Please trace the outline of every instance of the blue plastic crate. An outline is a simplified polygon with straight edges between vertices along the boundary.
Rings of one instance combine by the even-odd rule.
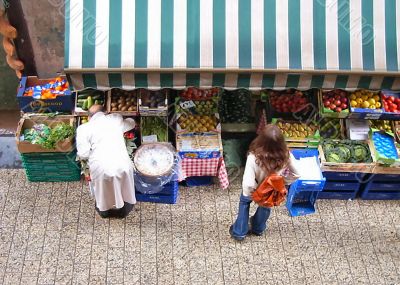
[[[179,195],[179,186],[177,181],[173,181],[163,186],[163,190],[155,194],[143,194],[137,191],[136,190],[135,196],[136,194],[136,200],[139,202],[150,202],[155,203],[174,204],[177,202]]]
[[[357,194],[356,192],[346,191],[327,191],[323,190],[325,191],[319,192],[318,199],[324,199],[343,200],[351,200],[355,199]]]
[[[318,180],[303,180],[299,179],[294,182],[291,186],[292,190],[297,192],[302,191],[322,191],[323,188],[326,180],[323,176],[321,171],[320,175],[320,179]],[[299,159],[303,157],[315,157],[316,160],[319,165],[319,153],[317,149],[292,149],[291,152],[296,159]]]
[[[369,181],[380,182],[393,181],[400,182],[400,175],[398,174],[372,174],[371,176],[371,180]]]
[[[204,186],[208,186],[213,184],[213,177],[211,176],[191,176],[193,177],[187,177],[185,180],[188,187]]]
[[[366,186],[364,190],[361,194],[361,198],[367,200],[399,200],[400,198],[400,183],[377,183],[373,181],[370,181]]]
[[[361,183],[367,179],[369,174],[367,173],[347,172],[323,172],[323,176],[325,177],[327,181],[356,181]]]
[[[295,188],[291,186],[287,197],[286,206],[291,217],[292,216],[300,216],[315,213],[315,202],[320,192],[318,191],[307,191],[297,192]]]
[[[361,183],[353,182],[349,182],[345,180],[346,181],[327,181],[325,184],[323,191],[322,190],[318,196],[318,199],[333,199],[342,200],[355,199],[360,188]]]

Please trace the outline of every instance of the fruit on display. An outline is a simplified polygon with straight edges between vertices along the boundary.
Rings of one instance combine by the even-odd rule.
[[[84,111],[88,111],[91,106],[96,105],[104,105],[105,100],[105,96],[104,92],[97,90],[93,90],[89,89],[91,90],[86,90],[79,92],[78,91],[76,107],[81,109]]]
[[[222,93],[220,102],[219,103],[219,113],[221,117],[221,123],[254,123],[254,118],[251,111],[251,97],[252,95],[250,91],[242,89],[234,91],[226,91]]]
[[[270,104],[273,109],[278,112],[283,113],[287,113],[289,112],[293,113],[301,111],[307,111],[309,106],[308,105],[310,102],[304,92],[293,89],[282,91],[271,91],[270,98]]]
[[[290,138],[303,138],[312,137],[314,136],[316,131],[316,127],[312,125],[308,125],[303,123],[291,122],[279,121],[275,124],[279,127],[283,133],[285,137]]]
[[[166,107],[166,93],[163,91],[158,91],[142,90],[141,93],[141,106],[145,107],[152,108]]]
[[[348,111],[348,95],[346,91],[335,89],[336,90],[329,91],[325,93],[323,93],[322,97],[322,101],[325,111],[328,110],[339,113],[343,111]]]
[[[32,97],[35,99],[54,99],[58,96],[63,96],[68,91],[69,93],[69,85],[67,80],[60,77],[58,77],[46,84],[42,85],[38,85],[26,88],[23,95],[25,97]]]
[[[341,136],[341,120],[339,119],[335,119],[323,118],[320,122],[319,124],[320,128],[320,134],[322,138],[327,139],[339,139]]]
[[[399,113],[400,113],[400,98],[397,97],[397,96],[386,94],[383,91],[382,93],[382,97],[383,107],[386,112]]]
[[[394,142],[394,138],[391,136],[387,134],[378,132],[373,132],[372,136],[372,140],[376,151],[378,152],[380,156],[390,159],[398,159],[398,154],[397,149]]]
[[[81,125],[87,123],[88,121],[88,117],[84,116],[82,116],[80,120],[80,123]]]
[[[393,132],[391,124],[391,122],[387,120],[371,120],[370,123],[372,128],[374,128],[382,131],[389,132]]]
[[[111,101],[111,110],[109,111],[116,112],[133,112],[137,111],[137,96],[135,91],[127,91],[118,89],[114,89],[112,90]]]
[[[354,108],[371,109],[380,109],[382,108],[382,104],[380,98],[378,94],[368,90],[360,90],[353,92],[350,96],[350,106]]]
[[[218,96],[220,89],[216,87],[214,88],[205,90],[192,87],[190,87],[185,90],[184,90],[180,93],[180,97],[186,100],[207,100],[215,96]]]
[[[365,163],[372,162],[371,152],[367,143],[361,141],[347,140],[342,140],[338,141],[332,140],[323,140],[322,147],[324,152],[325,158],[327,162],[342,163]]]
[[[216,130],[218,124],[218,120],[216,116],[214,115],[195,115],[184,113],[179,116],[178,121],[179,126],[182,130],[190,132],[207,132],[211,131]]]
[[[181,107],[184,106],[186,102],[182,101],[178,98],[176,106],[176,112],[179,113],[189,112],[194,114],[203,115],[209,115],[214,114],[218,112],[218,102],[214,98],[210,100],[193,101],[192,100],[193,104],[190,108]]]

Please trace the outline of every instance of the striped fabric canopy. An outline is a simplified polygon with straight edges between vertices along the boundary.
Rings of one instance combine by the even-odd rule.
[[[188,86],[260,89],[265,88],[278,89],[292,87],[301,89],[316,88],[360,88],[400,90],[400,0],[196,0],[66,0],[65,51],[65,71],[76,90],[91,87],[106,89],[117,87],[132,89],[141,87],[156,89],[167,87],[182,88]]]

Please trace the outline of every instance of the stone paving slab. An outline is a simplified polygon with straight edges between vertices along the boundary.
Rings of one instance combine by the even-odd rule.
[[[317,214],[300,217],[289,217],[285,207],[274,208],[270,219],[268,231],[262,237],[250,236],[242,242],[236,242],[229,237],[228,229],[237,212],[240,186],[235,182],[227,192],[216,187],[180,188],[181,197],[177,205],[138,203],[134,211],[124,220],[102,219],[96,214],[87,187],[80,182],[62,183],[32,183],[25,181],[24,170],[0,170],[0,284],[200,284],[400,284],[400,201],[341,201],[319,200]]]

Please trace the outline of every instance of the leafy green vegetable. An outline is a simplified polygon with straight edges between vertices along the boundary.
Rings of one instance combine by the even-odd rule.
[[[142,136],[157,135],[158,142],[167,142],[168,140],[168,127],[167,122],[166,122],[160,117],[142,117],[141,122],[141,128]]]
[[[68,138],[72,138],[74,136],[75,132],[75,131],[74,127],[69,125],[65,123],[61,123],[51,129],[51,131],[49,135],[44,141],[42,145],[44,148],[51,149],[55,149],[57,143],[64,140]]]
[[[372,161],[371,154],[367,144],[363,142],[359,141],[345,140],[339,141],[329,140],[325,140],[322,145],[325,156],[327,162],[344,163],[364,163]]]
[[[330,152],[326,155],[326,160],[329,162],[334,162],[338,163],[342,162],[342,159],[340,155],[332,151]]]

